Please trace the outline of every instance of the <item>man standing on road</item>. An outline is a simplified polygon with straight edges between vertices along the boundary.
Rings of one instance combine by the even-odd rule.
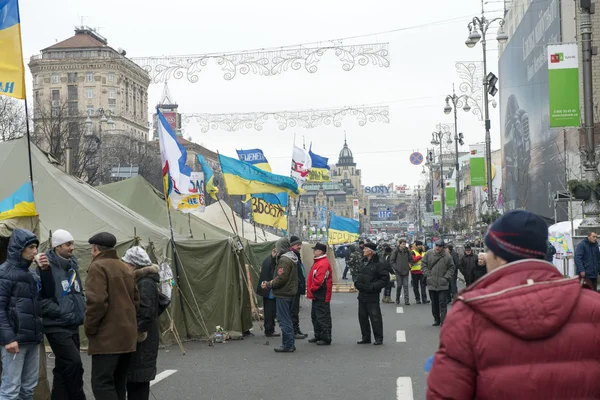
[[[292,312],[292,319],[294,330],[294,335],[295,339],[305,339],[309,336],[303,333],[300,328],[299,322],[299,315],[301,299],[301,296],[305,295],[306,291],[306,278],[303,263],[301,257],[302,240],[296,236],[290,236],[291,249],[298,258],[297,266],[298,280],[298,290],[294,302]]]
[[[471,285],[474,281],[474,273],[478,260],[478,258],[473,252],[470,244],[466,244],[464,249],[464,253],[460,260],[459,267],[460,271],[465,279],[466,286]]]
[[[88,354],[92,356],[92,389],[96,400],[126,400],[127,375],[131,356],[136,350],[138,334],[137,327],[137,310],[139,306],[139,294],[134,275],[130,267],[119,259],[115,246],[117,241],[114,235],[102,231],[88,240],[92,247],[92,261],[89,267],[86,282],[86,309],[84,327],[89,341]]]
[[[402,290],[404,290],[404,297],[405,305],[410,305],[408,289],[412,258],[405,239],[400,239],[399,244],[392,255],[390,261],[396,276],[396,283],[397,287],[396,292],[396,304],[399,304]]]
[[[259,278],[259,282],[256,289],[257,294],[263,297],[264,328],[266,337],[279,337],[280,333],[275,333],[276,303],[275,298],[273,295],[272,290],[263,289],[261,283],[272,279],[274,275],[276,262],[276,249],[273,248],[270,256],[263,261]]]
[[[459,294],[440,334],[440,344],[428,377],[427,399],[503,399],[520,400],[543,399],[595,399],[600,392],[600,348],[598,340],[598,328],[600,324],[600,296],[587,285],[582,286],[579,277],[565,279],[556,267],[544,261],[547,252],[546,241],[548,234],[546,223],[538,216],[526,211],[519,210],[506,213],[491,226],[486,237],[488,273]]]
[[[83,385],[83,375],[84,371],[80,354],[80,346],[79,327],[84,323],[85,307],[85,297],[79,271],[78,259],[73,255],[74,247],[74,238],[69,232],[59,229],[54,232],[51,239],[52,249],[45,254],[50,265],[38,267],[38,271],[41,281],[41,301],[44,331],[55,357],[54,377],[51,396],[51,400],[86,400]]]
[[[364,248],[364,254],[365,258],[364,263],[359,270],[358,276],[355,282],[355,287],[359,290],[358,299],[358,315],[362,337],[358,344],[367,344],[371,343],[371,326],[375,340],[374,344],[379,345],[383,344],[383,327],[382,316],[379,302],[379,298],[381,291],[388,283],[390,278],[387,266],[380,261],[377,252],[377,246],[373,243],[367,243]]]
[[[298,291],[298,271],[297,273],[298,258],[292,249],[288,237],[282,237],[276,242],[277,262],[275,272],[272,280],[260,283],[262,288],[268,290],[272,290],[274,296],[276,300],[277,316],[282,334],[282,347],[273,349],[276,352],[292,352],[296,351],[292,315],[293,303]]]
[[[426,277],[422,274],[421,267],[422,263],[422,259],[425,253],[422,241],[417,240],[414,244],[415,249],[412,251],[411,274],[411,281],[413,288],[417,305],[418,304],[421,304],[421,293],[422,295],[423,304],[429,303],[427,296],[427,284]]]
[[[597,241],[597,232],[589,232],[587,238],[581,241],[577,247],[575,253],[575,262],[577,275],[581,277],[590,280],[595,290],[597,290],[597,280],[600,269],[600,253]]]
[[[451,256],[444,251],[445,243],[441,240],[437,240],[433,249],[429,250],[425,255],[422,261],[422,272],[426,277],[432,304],[432,312],[434,319],[433,327],[443,325],[446,316],[449,292],[450,288],[450,281],[454,274],[455,267]]]
[[[307,298],[312,300],[311,316],[315,337],[309,340],[309,343],[315,343],[318,345],[330,345],[332,338],[331,334],[332,326],[330,303],[332,292],[332,268],[327,258],[327,245],[318,242],[313,249],[314,259],[314,263],[308,275],[307,282]]]
[[[41,308],[38,298],[37,281],[34,273],[30,272],[29,268],[36,256],[39,242],[36,236],[30,231],[23,229],[15,229],[11,234],[8,244],[6,261],[0,265],[0,338],[2,365],[2,380],[0,386],[0,399],[33,400],[34,390],[38,383],[39,362],[40,352],[39,345],[43,341]],[[40,255],[38,264],[47,268],[48,261],[45,255]]]
[[[460,263],[460,259],[458,253],[454,250],[454,246],[451,244],[447,244],[446,248],[448,252],[452,259],[455,268],[454,273],[450,281],[450,290],[448,300],[449,305],[452,301],[452,300],[457,293],[457,286],[458,272]]]

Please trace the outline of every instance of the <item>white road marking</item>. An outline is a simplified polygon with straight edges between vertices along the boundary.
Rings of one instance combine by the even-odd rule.
[[[403,307],[397,307],[396,312],[398,314],[402,314],[403,312]]]
[[[401,342],[406,342],[406,334],[404,330],[398,330],[396,333],[396,341],[400,343]]]
[[[398,400],[414,400],[412,384],[412,381],[410,377],[399,377],[397,380],[397,391],[396,395]]]
[[[154,380],[150,382],[150,386],[152,386],[156,384],[170,376],[177,372],[177,370],[166,370],[162,372],[158,374],[157,374]]]

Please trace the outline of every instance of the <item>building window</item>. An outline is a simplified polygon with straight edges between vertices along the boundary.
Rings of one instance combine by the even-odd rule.
[[[68,100],[70,101],[74,101],[78,100],[78,89],[76,85],[68,85]]]
[[[108,82],[113,83],[115,80],[115,74],[111,72],[109,73],[108,74]]]
[[[60,79],[59,74],[55,73],[54,72],[51,76],[51,82],[52,84],[56,84],[60,83]]]
[[[71,72],[73,73],[68,73],[68,83],[77,83],[77,73],[75,72]]]
[[[55,89],[54,91],[53,89],[51,93],[52,97],[53,106],[55,106],[54,104],[56,101],[56,105],[57,107],[60,100],[60,90]]]
[[[94,88],[86,88],[86,96],[89,100],[90,99],[94,98]]]
[[[111,87],[108,91],[108,98],[111,99],[116,99],[116,89],[112,88]]]
[[[68,115],[71,116],[76,116],[78,113],[78,103],[76,102],[69,102],[68,105]]]
[[[114,114],[116,110],[116,99],[110,99],[109,97],[108,102],[108,107],[111,112],[112,113]]]
[[[34,84],[35,86],[39,85],[39,75],[36,75],[34,78]]]
[[[94,78],[94,74],[91,72],[86,72],[86,82],[93,82]]]

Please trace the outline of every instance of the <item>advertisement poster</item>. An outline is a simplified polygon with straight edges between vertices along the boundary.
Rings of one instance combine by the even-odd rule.
[[[579,86],[578,51],[578,47],[576,43],[568,43],[570,44],[548,45],[547,49],[548,53],[548,83],[550,115],[550,128],[575,127],[579,127],[581,124]]]
[[[456,184],[455,182],[451,180],[452,181],[448,181],[444,184],[446,185],[445,192],[445,199],[446,207],[456,207],[457,203],[456,194]]]
[[[433,197],[433,201],[434,215],[441,215],[441,196],[436,195],[434,196]]]
[[[471,186],[486,186],[486,178],[485,155],[485,144],[475,144],[470,146],[470,178]]]

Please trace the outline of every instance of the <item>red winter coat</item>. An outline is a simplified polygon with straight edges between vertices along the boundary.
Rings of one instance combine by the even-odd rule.
[[[326,255],[314,259],[314,263],[307,277],[307,293],[306,298],[314,300],[320,300],[329,303],[331,299],[332,291],[332,269]]]
[[[458,294],[441,330],[440,345],[428,377],[427,399],[508,399],[512,400],[561,399],[596,399],[600,397],[600,294],[582,287],[578,278],[565,279],[551,263],[531,259],[510,263],[491,272]]]

